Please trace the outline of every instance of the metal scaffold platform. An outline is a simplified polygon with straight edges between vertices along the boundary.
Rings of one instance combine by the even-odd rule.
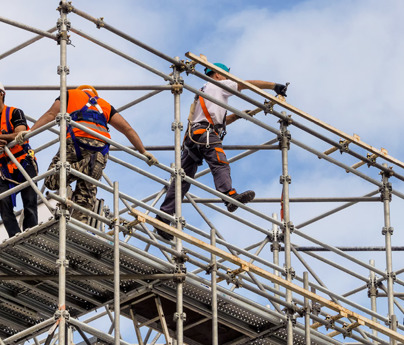
[[[58,221],[51,220],[1,245],[1,294],[2,302],[0,311],[1,329],[1,338],[7,338],[50,319],[58,311],[58,288],[57,281],[58,271],[55,263],[58,259]],[[160,332],[168,331],[171,336],[175,334],[176,323],[171,318],[164,318],[163,314],[174,315],[176,308],[176,286],[174,279],[185,278],[184,274],[171,273],[174,269],[173,265],[140,251],[132,246],[122,244],[120,255],[120,290],[123,297],[121,301],[121,313],[129,318],[136,317],[137,322],[142,323],[153,321],[149,325]],[[80,317],[91,311],[112,303],[114,296],[113,277],[114,267],[113,238],[101,233],[103,237],[91,233],[77,225],[68,226],[66,259],[70,262],[66,286],[66,309],[72,318]],[[263,335],[270,333],[269,339],[273,339],[274,343],[284,343],[285,338],[283,320],[247,303],[232,293],[218,295],[219,335],[219,342],[223,344],[233,342],[240,339],[259,338]],[[188,325],[183,335],[187,344],[211,344],[211,290],[208,286],[193,278],[187,278],[184,284],[184,310],[187,316]],[[296,333],[294,344],[304,344],[302,334]],[[27,339],[23,336],[19,341]],[[261,344],[267,343],[262,339]]]
[[[60,1],[57,27],[44,31],[0,16],[0,22],[35,33],[35,37],[0,55],[0,61],[44,38],[58,44],[60,85],[6,85],[7,91],[39,91],[60,90],[61,108],[57,120],[30,133],[29,137],[46,138],[35,150],[37,156],[54,150],[60,144],[61,160],[58,168],[39,172],[38,176],[0,195],[1,199],[30,185],[35,187],[42,208],[50,214],[34,227],[0,243],[0,344],[103,344],[238,345],[347,344],[404,344],[403,308],[401,304],[404,282],[400,276],[404,270],[400,261],[393,270],[393,252],[404,250],[392,242],[391,201],[393,196],[400,204],[404,196],[395,186],[404,181],[404,163],[388,154],[387,150],[373,147],[355,135],[351,136],[241,79],[218,68],[204,57],[188,52],[183,60],[168,56],[109,24],[78,9],[70,2]],[[109,160],[102,179],[98,181],[72,168],[66,161],[66,123],[99,137],[97,133],[72,120],[66,110],[66,90],[77,86],[67,84],[67,49],[73,37],[79,37],[131,63],[160,78],[163,85],[92,85],[98,90],[141,91],[150,92],[116,110],[121,112],[161,93],[169,92],[174,106],[171,112],[174,145],[146,146],[147,151],[173,152],[170,164],[159,163],[152,169],[144,171],[145,157],[116,140],[103,137],[111,146]],[[233,201],[230,197],[215,190],[203,179],[210,169],[201,170],[194,178],[186,176],[181,168],[181,142],[184,127],[180,109],[184,93],[202,96],[246,120],[248,125],[263,131],[267,140],[257,145],[251,137],[248,144],[223,146],[227,152],[242,151],[229,159],[231,165],[243,160],[252,168],[251,157],[265,151],[280,156],[279,165],[281,192],[277,199],[262,195],[247,205],[235,202],[240,211],[231,214],[223,205],[223,201]],[[349,176],[364,184],[367,192],[359,196],[296,197],[290,190],[294,150],[299,150],[337,172],[349,172]],[[320,231],[308,232],[306,228],[319,223],[322,231],[337,219],[350,226],[344,212],[360,204],[371,208],[367,215],[380,209],[382,229],[378,245],[355,243],[337,245]],[[268,116],[262,119],[204,94],[187,81],[191,77],[221,85],[197,70],[196,66],[207,67],[238,83],[250,91],[248,95],[229,89],[234,97]],[[162,60],[170,72],[161,71],[78,29],[69,17],[82,19],[94,23],[99,36],[105,30]],[[69,199],[67,184],[68,173],[98,186],[97,204],[93,212],[81,207]],[[170,217],[156,206],[172,181],[176,181],[176,214]],[[290,210],[292,205],[322,204],[321,212],[314,207],[305,222],[294,224]],[[61,189],[57,192],[44,191],[43,179],[53,174],[59,174]],[[148,196],[139,197],[128,174],[148,189]],[[75,210],[88,214],[90,221],[85,225],[70,216]],[[180,188],[183,181],[191,184],[192,188],[182,201]],[[364,256],[363,252],[383,254],[376,262]],[[166,241],[155,229],[175,236],[173,241]],[[172,226],[157,220],[155,215],[170,219]],[[281,216],[267,210],[275,203],[274,210],[281,210]],[[4,151],[11,158],[12,141]],[[333,208],[326,208],[332,203],[339,203]],[[32,123],[38,119],[26,116]],[[275,127],[269,122],[275,118]]]

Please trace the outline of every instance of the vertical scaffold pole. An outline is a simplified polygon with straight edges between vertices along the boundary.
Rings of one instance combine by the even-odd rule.
[[[114,345],[120,345],[120,261],[119,238],[119,183],[115,181],[113,185],[114,191],[114,218],[115,222],[114,227],[114,326],[115,330],[114,335]]]
[[[289,283],[292,281],[294,274],[291,264],[291,251],[290,236],[293,226],[290,220],[289,195],[289,184],[291,183],[291,179],[288,173],[288,151],[290,147],[290,143],[291,135],[287,129],[289,124],[288,121],[280,120],[281,125],[280,128],[281,133],[279,138],[282,155],[282,175],[280,179],[280,183],[283,184],[283,193],[282,197],[283,207],[283,219],[284,223],[283,232],[284,247],[285,253],[285,265],[286,279]],[[287,308],[286,312],[287,314],[287,345],[293,345],[294,310]],[[290,306],[292,303],[292,292],[287,289],[286,292],[286,301]]]
[[[311,336],[310,329],[311,331],[310,324],[310,304],[309,300],[306,296],[304,299],[304,303],[305,331],[305,341],[306,345],[310,345],[311,343]],[[303,275],[304,289],[309,290],[309,283],[308,272],[303,272]]]
[[[371,310],[376,313],[377,311],[377,285],[375,273],[374,271],[370,270],[369,284],[368,289],[368,295],[370,299],[371,303]],[[376,262],[372,259],[373,260],[369,260],[369,264],[374,267]],[[378,334],[377,331],[373,329],[372,333],[376,338]],[[372,321],[377,322],[377,318],[374,316],[372,316]],[[374,343],[377,344],[379,343],[375,340],[373,340]]]
[[[395,273],[393,272],[392,261],[392,257],[391,238],[393,234],[393,227],[391,227],[390,212],[390,205],[392,194],[392,187],[389,181],[390,174],[387,172],[382,172],[382,186],[380,189],[381,194],[381,198],[383,202],[384,208],[384,225],[382,233],[385,237],[386,259],[387,283],[388,306],[390,329],[396,331],[397,327],[397,321],[396,316],[394,313],[394,292],[393,288],[395,277]],[[396,345],[397,341],[391,338],[390,343],[392,345]],[[384,167],[387,167],[387,164],[383,164]]]
[[[279,235],[279,226],[275,224],[272,224],[272,239],[271,250],[273,253],[273,263],[278,266],[279,266],[279,254],[281,247]],[[274,289],[279,291],[279,284],[274,284]],[[277,220],[277,214],[273,212],[272,217],[273,219]],[[274,269],[274,273],[277,277],[278,276],[280,275],[278,270]],[[279,297],[279,295],[275,293],[275,297]]]
[[[173,75],[172,92],[174,96],[174,121],[172,124],[172,129],[175,135],[175,204],[176,224],[177,230],[182,231],[184,223],[182,216],[182,190],[181,186],[184,173],[181,166],[181,132],[183,128],[180,116],[180,95],[183,89],[183,81],[180,75],[180,72],[177,67],[173,65]],[[174,318],[176,322],[176,329],[177,345],[183,345],[183,324],[186,317],[183,311],[183,283],[184,279],[177,279],[177,291],[176,312]],[[175,257],[177,273],[185,273],[184,255],[181,257]],[[182,240],[176,237],[176,248],[177,252],[183,252]],[[180,60],[177,56],[175,60]]]
[[[217,300],[217,262],[215,254],[211,254],[211,282],[212,304],[212,345],[218,345],[218,321]],[[211,245],[216,247],[216,229],[213,227],[211,227]]]
[[[70,25],[67,18],[68,8],[67,0],[62,0],[58,9],[60,13],[60,17],[57,22],[58,32],[58,42],[60,46],[60,64],[58,67],[58,73],[60,76],[60,112],[59,116],[60,132],[60,167],[59,194],[61,198],[66,198],[67,167],[66,158],[66,129],[67,91],[67,75],[70,73],[67,65],[67,46],[69,39],[68,32]],[[69,214],[65,204],[61,203],[60,207],[59,222],[59,258],[57,263],[59,266],[59,311],[60,315],[59,330],[59,345],[66,345],[66,320],[69,317],[66,308],[66,271],[68,266],[68,262],[66,258],[66,225]]]

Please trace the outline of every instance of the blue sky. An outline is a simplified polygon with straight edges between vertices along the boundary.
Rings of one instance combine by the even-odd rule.
[[[204,53],[211,62],[222,62],[231,67],[231,72],[242,79],[260,79],[282,83],[290,82],[287,101],[298,108],[351,135],[355,132],[367,143],[377,148],[386,148],[393,157],[402,160],[402,131],[404,124],[402,96],[404,92],[403,79],[404,44],[401,37],[404,30],[404,2],[397,0],[377,1],[373,0],[251,1],[114,1],[74,1],[72,5],[96,18],[104,17],[105,22],[170,56],[185,59],[185,52]],[[67,59],[70,70],[67,84],[122,85],[153,85],[166,83],[157,77],[72,33]],[[291,197],[361,196],[378,188],[296,147],[292,147],[290,153]],[[383,225],[382,203],[356,206],[305,228],[308,234],[332,245],[384,245],[384,240],[380,233]],[[35,44],[0,61],[0,81],[5,85],[58,85],[59,47],[49,39],[43,39]],[[145,145],[172,145],[173,106],[171,93],[166,92],[121,113],[138,132]],[[279,181],[281,157],[279,151],[264,151],[232,165],[234,186],[240,190],[251,188],[257,192],[257,197],[279,197],[281,192]],[[3,1],[1,16],[44,30],[54,26],[58,18],[57,1],[43,0],[37,2]],[[73,14],[69,14],[72,26],[168,74],[171,70],[170,64],[92,24]],[[19,107],[36,119],[45,112],[57,96],[58,92],[10,91],[7,95],[7,104]],[[118,179],[126,192],[140,199],[160,189],[159,184],[146,182],[144,177],[120,170],[110,161],[106,171],[112,179]],[[272,133],[241,120],[230,126],[224,144],[259,144],[274,138]],[[240,226],[235,232],[227,219],[212,213],[211,218],[217,228],[241,247],[262,240],[262,236]],[[32,33],[0,23],[0,54],[31,38]],[[292,204],[291,217],[295,225],[333,208],[336,204]],[[402,200],[393,197],[391,217],[395,230],[393,245],[403,245],[404,237],[399,230],[402,224]],[[99,93],[117,108],[139,97],[145,92],[135,91],[123,92],[112,91]],[[322,151],[329,149],[328,145],[292,127],[292,137]],[[340,292],[359,286],[358,282],[337,281],[322,271],[324,280]],[[169,174],[126,155],[116,154],[132,163],[167,180]],[[57,148],[53,147],[38,157],[41,171],[45,171]],[[192,95],[184,91],[181,103],[182,122],[186,122]],[[376,266],[383,270],[385,266],[383,254],[363,253],[358,255],[365,262],[376,257]],[[253,204],[253,208],[268,214],[279,213],[279,205]],[[186,218],[203,229],[207,229],[187,205],[183,210]],[[279,128],[276,117],[261,114],[256,118],[273,127]],[[160,162],[169,165],[173,160],[173,152],[156,152]],[[350,166],[357,161],[337,152],[332,155]],[[360,170],[380,182],[378,171],[364,166]],[[185,82],[199,88],[203,83],[193,76],[184,76]],[[247,110],[248,104],[233,97],[229,104]],[[392,178],[393,187],[404,193],[403,182]],[[113,130],[112,138],[128,145],[127,140]],[[253,221],[270,230],[271,225],[254,217]],[[295,119],[324,134],[322,129],[314,127],[294,115]],[[201,180],[213,187],[212,176],[208,175]],[[37,146],[48,137],[42,137],[31,140]],[[205,195],[192,186],[191,193]],[[298,238],[292,238],[296,243],[306,243]],[[247,90],[254,99],[264,101]],[[331,139],[338,141],[338,137],[328,134]],[[240,210],[237,214],[250,217]],[[365,151],[358,149],[359,154],[366,155]],[[227,152],[230,157],[237,152]],[[395,168],[402,175],[403,169]]]

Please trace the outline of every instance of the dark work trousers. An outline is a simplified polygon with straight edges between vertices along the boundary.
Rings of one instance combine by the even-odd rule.
[[[202,164],[203,158],[209,166],[213,176],[216,190],[225,194],[232,189],[232,182],[230,172],[230,167],[228,162],[218,135],[213,132],[209,134],[210,147],[206,147],[207,132],[201,134],[193,134],[192,137],[195,141],[205,143],[203,144],[196,144],[192,142],[188,134],[185,140],[183,152],[182,151],[181,164],[182,168],[187,176],[194,178],[197,171],[198,166]],[[175,182],[172,182],[167,191],[165,199],[159,209],[173,216],[175,210]],[[190,187],[189,183],[182,181],[181,185],[182,189],[182,198],[187,193]],[[192,133],[199,129],[204,128],[196,126],[192,128]]]
[[[24,210],[23,230],[36,226],[38,224],[37,201],[37,195],[33,188],[29,186],[20,191]],[[0,214],[6,229],[10,238],[12,237],[20,231],[13,209],[12,198],[9,196],[0,200]],[[35,166],[30,162],[25,168],[26,171],[31,178],[35,177],[37,174],[36,166]],[[0,178],[0,193],[10,190],[9,182]],[[12,175],[12,179],[18,181],[19,170],[15,170]],[[25,180],[22,176],[22,181],[25,182]]]

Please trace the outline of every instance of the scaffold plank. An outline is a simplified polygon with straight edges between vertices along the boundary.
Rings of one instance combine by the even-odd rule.
[[[358,145],[358,146],[367,150],[402,168],[404,168],[404,163],[397,159],[387,154],[384,149],[378,149],[362,141],[355,136],[350,135],[299,109],[278,98],[251,84],[221,69],[209,62],[190,52],[186,52],[185,56],[214,71],[225,76],[229,79],[234,81],[255,92],[261,96],[304,118],[305,119],[349,141]]]
[[[357,320],[368,327],[377,331],[393,339],[404,342],[404,336],[398,333],[348,309],[336,303],[307,290],[280,277],[263,269],[227,252],[200,240],[145,214],[135,209],[131,209],[131,212],[138,217],[142,217],[150,224],[178,238],[207,251],[243,268],[287,289],[322,305],[330,309],[340,313],[351,319]]]

